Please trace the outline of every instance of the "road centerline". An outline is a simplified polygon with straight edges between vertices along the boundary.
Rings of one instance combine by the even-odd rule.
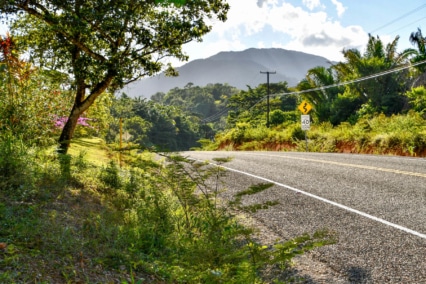
[[[288,156],[284,155],[271,155],[253,154],[255,155],[272,157],[285,158],[297,160],[307,161],[320,163],[334,165],[349,167],[355,168],[372,170],[386,172],[394,173],[399,174],[419,177],[426,178],[426,174],[423,173],[404,171],[393,169],[370,166],[354,164],[345,163],[332,161],[323,160],[307,158],[297,157]]]
[[[223,168],[230,171],[245,175],[268,182],[276,185],[293,191],[307,196],[342,209],[369,219],[391,227],[402,231],[421,238],[426,240],[426,234],[424,234],[388,221],[383,219],[350,207],[330,200],[296,188],[259,176],[242,171],[221,165],[213,164]]]

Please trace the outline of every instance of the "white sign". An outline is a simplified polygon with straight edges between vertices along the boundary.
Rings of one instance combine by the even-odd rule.
[[[310,130],[310,115],[301,115],[301,126],[302,130]]]

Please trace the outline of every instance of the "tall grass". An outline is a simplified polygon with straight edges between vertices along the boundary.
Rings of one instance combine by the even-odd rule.
[[[252,235],[253,230],[242,226],[230,212],[230,206],[238,206],[242,196],[236,196],[236,202],[229,204],[220,199],[223,189],[220,181],[226,173],[221,168],[191,161],[179,156],[166,156],[164,161],[155,161],[148,153],[126,158],[133,164],[120,167],[112,161],[105,165],[98,166],[87,161],[82,151],[79,155],[67,156],[65,176],[61,159],[51,151],[39,150],[30,155],[28,150],[21,142],[11,139],[2,143],[2,153],[15,155],[12,173],[19,174],[23,170],[34,173],[21,191],[0,189],[0,242],[8,245],[6,250],[0,252],[0,283],[160,283],[262,283],[262,270],[272,265],[286,269],[294,256],[314,247],[324,245],[333,241],[329,233],[306,235],[295,240],[283,241],[270,248],[255,241]],[[248,212],[275,205],[271,203],[253,208],[239,208]],[[16,179],[13,186],[20,189],[23,183]],[[8,174],[9,178],[14,179],[15,174]],[[249,194],[257,194],[252,188]],[[227,160],[218,160],[221,164]],[[25,199],[22,193],[27,192]]]
[[[380,115],[370,118],[360,118],[355,125],[345,122],[333,127],[330,123],[312,124],[310,130],[306,132],[309,142],[309,151],[322,152],[345,152],[387,154],[409,155],[413,156],[420,155],[426,155],[426,122],[421,113],[411,111],[403,115],[395,115],[388,117],[384,115]],[[287,143],[294,151],[306,151],[305,134],[301,129],[300,123],[284,123],[269,129],[262,127],[258,127],[245,123],[245,124],[217,135],[214,145],[224,150],[228,144],[232,144],[235,150],[276,150],[278,145]]]

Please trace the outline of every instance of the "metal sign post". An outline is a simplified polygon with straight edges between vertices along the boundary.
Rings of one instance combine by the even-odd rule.
[[[301,127],[302,129],[305,133],[306,150],[308,153],[308,146],[307,131],[310,130],[310,115],[308,115],[309,111],[313,108],[312,107],[308,102],[304,101],[299,105],[298,109],[304,114],[302,115],[301,116]]]
[[[308,153],[308,143],[307,134],[307,130],[310,130],[310,115],[301,115],[301,127],[302,129],[305,133],[306,150]]]

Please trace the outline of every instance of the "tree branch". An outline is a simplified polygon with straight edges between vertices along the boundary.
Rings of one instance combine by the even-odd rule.
[[[28,4],[29,0],[23,4],[16,4],[18,5],[16,6],[25,11],[29,14],[38,18],[45,22],[49,25],[54,28],[55,32],[61,35],[73,44],[90,56],[95,59],[99,61],[103,62],[107,61],[105,57],[93,51],[85,45],[68,34],[63,30],[65,29],[56,28],[57,22],[56,24],[53,20],[49,20],[46,16],[50,12],[45,9],[45,7],[37,4],[36,5],[39,9],[43,10],[46,15],[44,15],[35,9],[29,7]]]

